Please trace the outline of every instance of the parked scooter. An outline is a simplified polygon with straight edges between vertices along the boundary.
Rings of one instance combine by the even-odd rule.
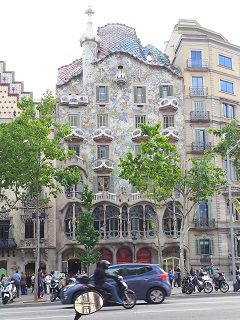
[[[221,292],[225,293],[229,290],[229,286],[225,279],[224,273],[222,272],[218,272],[218,275],[214,277],[213,281],[215,290],[218,291],[219,288]]]
[[[3,280],[1,283],[1,292],[2,302],[3,304],[7,304],[8,301],[13,301],[17,296],[17,292],[16,288],[15,283],[16,282],[12,281]]]
[[[62,299],[61,298],[61,293],[62,285],[58,282],[60,281],[52,279],[50,285],[50,293],[51,291],[50,297],[50,301],[53,302],[57,299],[56,298]]]

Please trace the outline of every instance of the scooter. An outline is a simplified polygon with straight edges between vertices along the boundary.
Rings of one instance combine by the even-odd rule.
[[[134,292],[135,291],[130,290],[128,287],[127,283],[124,281],[122,276],[119,276],[114,279],[116,282],[118,290],[119,297],[122,299],[123,303],[123,307],[126,309],[132,309],[136,304],[136,296]],[[94,285],[87,276],[85,276],[80,279],[78,279],[78,282],[83,284],[84,289],[85,288],[84,292],[96,292],[100,293],[103,298],[105,306],[109,305],[113,305],[117,303],[112,299],[111,293],[107,291],[107,290],[100,287]]]
[[[52,302],[54,302],[56,299],[57,298],[61,299],[61,290],[62,286],[60,284],[58,280],[56,280],[52,279],[50,285],[49,284],[50,288],[50,293],[51,291],[50,300]]]
[[[15,281],[5,281],[5,280],[1,282],[1,292],[2,302],[3,304],[7,304],[8,301],[13,301],[17,296],[17,292],[15,284]]]

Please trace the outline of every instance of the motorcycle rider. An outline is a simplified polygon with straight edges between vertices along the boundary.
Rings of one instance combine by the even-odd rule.
[[[123,303],[118,294],[118,292],[116,286],[112,284],[106,282],[106,278],[110,278],[115,279],[117,278],[117,276],[111,275],[107,272],[107,270],[109,267],[111,265],[109,261],[105,260],[101,260],[101,261],[97,263],[97,267],[94,272],[94,279],[95,285],[101,288],[106,289],[110,291],[113,299],[117,304],[122,305]]]

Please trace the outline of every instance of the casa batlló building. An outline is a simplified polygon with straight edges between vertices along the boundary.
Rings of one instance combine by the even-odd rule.
[[[78,166],[83,174],[78,184],[60,194],[42,214],[41,223],[41,264],[47,271],[56,270],[76,273],[81,267],[81,262],[75,256],[75,248],[82,249],[76,240],[76,223],[83,209],[81,203],[80,194],[86,184],[94,191],[94,206],[93,210],[94,226],[99,232],[99,241],[97,247],[103,257],[113,263],[141,262],[158,263],[162,256],[162,266],[167,270],[174,268],[179,264],[179,236],[181,221],[181,210],[177,211],[175,224],[172,213],[172,203],[157,209],[150,200],[144,198],[126,181],[119,177],[119,160],[128,150],[137,153],[144,138],[139,127],[141,123],[162,123],[161,134],[166,135],[171,143],[176,145],[183,161],[195,156],[200,156],[206,148],[210,149],[216,142],[215,138],[207,135],[207,128],[217,128],[223,126],[229,118],[238,117],[239,55],[239,47],[233,45],[220,35],[205,29],[196,23],[181,20],[175,28],[166,48],[166,55],[151,45],[143,46],[133,28],[122,24],[109,24],[99,28],[95,34],[92,24],[93,11],[89,8],[87,27],[80,40],[82,51],[82,57],[58,69],[56,96],[57,101],[56,116],[57,121],[64,123],[68,122],[73,131],[64,141],[65,146],[76,151],[74,158],[63,163],[57,163],[58,166]],[[230,242],[226,195],[224,194],[202,203],[194,209],[189,219],[189,231],[185,239],[185,264],[196,268],[213,262],[227,273],[230,269]],[[34,272],[35,242],[35,223],[33,213],[34,204],[19,209],[19,216],[8,213],[1,213],[0,228],[5,220],[14,225],[14,247],[12,251],[2,245],[1,249],[0,266],[6,268],[10,272],[16,268],[21,271]],[[236,253],[238,256],[238,220],[235,224],[236,244]],[[232,174],[236,196],[238,184],[233,167]],[[235,90],[231,97],[225,91],[233,88],[225,82],[233,83]],[[10,234],[9,228],[0,234],[0,240]],[[234,70],[228,68],[229,62],[228,58],[232,59]],[[181,199],[176,192],[175,199],[181,203]],[[224,167],[224,162],[217,158],[218,163]],[[219,63],[214,65],[220,54]],[[219,91],[216,82],[221,86]]]

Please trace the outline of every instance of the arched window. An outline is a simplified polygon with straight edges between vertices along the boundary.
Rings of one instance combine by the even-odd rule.
[[[65,228],[65,233],[67,237],[67,238],[71,239],[76,240],[72,238],[75,233],[77,222],[78,217],[79,218],[81,210],[82,212],[80,205],[77,203],[72,203],[68,208],[66,213],[65,216],[64,222]]]
[[[107,238],[114,238],[119,237],[119,226],[120,212],[119,208],[118,208],[114,206],[107,206],[106,209],[106,234]]]
[[[174,207],[173,201],[172,203],[171,201],[167,206],[164,213],[163,220],[163,230],[166,236],[167,235],[169,237],[179,237],[180,233],[182,217],[182,213],[178,207],[176,202]]]
[[[129,213],[130,217],[131,231],[131,236],[133,239],[137,239],[142,238],[144,233],[143,222],[143,208],[141,205],[137,205],[133,207],[131,207]]]
[[[104,238],[104,210],[103,206],[98,206],[93,210],[94,224],[94,228],[99,232],[99,236],[100,238]]]
[[[154,238],[156,234],[157,230],[158,221],[157,220],[157,216],[152,206],[148,205],[146,205],[145,208],[145,227],[146,237],[149,238]]]

